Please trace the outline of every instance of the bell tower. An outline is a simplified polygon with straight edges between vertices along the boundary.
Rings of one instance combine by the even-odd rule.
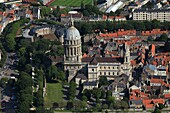
[[[73,22],[72,20],[71,26],[67,29],[66,34],[64,38],[64,46],[65,50],[64,59],[64,69],[67,73],[68,78],[68,82],[70,82],[76,75],[78,70],[79,71],[81,68],[81,61],[82,57],[81,44],[81,37],[79,32],[74,26]]]

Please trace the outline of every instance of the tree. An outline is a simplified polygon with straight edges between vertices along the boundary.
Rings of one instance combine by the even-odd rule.
[[[24,56],[26,52],[26,48],[25,47],[21,47],[18,51],[18,55],[20,56]]]
[[[19,58],[18,66],[21,67],[22,70],[25,65],[26,63],[26,58],[23,56]]]
[[[162,110],[165,106],[161,103],[157,104],[159,105],[159,109]]]
[[[15,47],[16,43],[14,37],[15,39],[15,34],[9,34],[5,37],[6,47],[8,51],[14,51],[15,49]]]
[[[27,87],[32,87],[33,83],[31,76],[27,73],[23,72],[20,72],[20,75],[17,82],[18,86],[20,90],[25,89]]]
[[[73,107],[73,102],[72,101],[68,101],[67,104],[67,109],[71,110]]]
[[[20,93],[19,100],[21,102],[25,101],[26,102],[29,104],[32,103],[33,99],[33,95],[31,94]]]
[[[87,101],[81,101],[81,106],[83,109],[87,107]]]
[[[8,86],[9,84],[12,88],[14,86],[15,82],[15,80],[13,79],[9,79],[8,82]]]
[[[5,4],[1,3],[0,4],[0,10],[5,11]]]
[[[107,99],[108,104],[110,105],[111,103],[114,104],[115,102],[115,98],[111,96],[108,96]]]
[[[83,93],[87,98],[89,101],[91,97],[91,93],[92,94],[90,90],[86,89],[83,91]]]
[[[105,86],[109,84],[109,83],[106,76],[101,76],[99,79],[99,86]]]
[[[155,108],[154,113],[161,113],[161,110],[159,108]]]
[[[33,43],[32,45],[35,50],[40,51],[46,52],[49,48],[50,42],[50,41],[46,39],[42,39],[40,40],[39,40]]]
[[[58,5],[57,7],[53,12],[54,16],[59,17],[59,19],[61,15],[60,8]]]
[[[120,104],[122,109],[128,109],[128,103],[124,101],[120,101],[122,102]]]
[[[84,2],[82,0],[81,5],[81,10],[82,12],[85,8]]]
[[[43,6],[41,8],[41,16],[43,17],[49,15],[50,13],[51,12],[49,7]]]
[[[52,109],[48,110],[45,109],[44,106],[40,106],[36,108],[36,113],[54,113],[54,111]]]
[[[151,37],[153,36],[148,36],[148,37],[147,41],[150,42],[154,41],[155,40]]]
[[[56,102],[53,103],[53,108],[58,108],[59,106],[60,105]]]
[[[167,42],[168,38],[167,34],[163,33],[160,37],[160,39],[158,40],[162,41]]]
[[[84,94],[81,98],[82,100],[87,102],[88,99],[87,98]]]
[[[65,80],[65,73],[57,68],[57,67],[53,65],[51,66],[47,69],[47,73],[48,73],[47,77],[49,80],[56,79],[61,80],[61,81]]]
[[[65,73],[59,69],[57,67],[57,72],[56,79],[63,81],[65,80]]]
[[[96,101],[98,104],[99,100],[100,96],[101,98],[101,89],[97,88],[94,88],[92,91],[93,96],[96,98]]]
[[[107,89],[106,98],[109,98],[107,97],[112,96],[112,91],[108,90]]]
[[[106,104],[105,104],[101,107],[104,109],[108,109],[108,105]]]
[[[32,71],[32,65],[30,64],[26,64],[25,67],[25,72],[29,73],[30,75]]]
[[[41,89],[39,89],[35,96],[36,97],[35,104],[36,107],[43,106],[44,104],[43,94],[43,90]]]
[[[116,103],[112,104],[114,109],[120,109],[121,107],[121,101],[116,101],[114,102]],[[120,104],[117,104],[118,103]]]
[[[76,95],[76,84],[74,82],[70,82],[70,86],[68,90],[69,95],[68,93],[68,99],[70,100],[74,100],[74,99]]]
[[[153,29],[161,28],[161,24],[160,21],[159,21],[155,19],[151,21],[152,26],[152,30]]]
[[[61,101],[58,103],[59,107],[60,108],[65,108],[67,104],[66,101]]]
[[[106,93],[105,90],[102,89],[101,92],[101,97],[99,98],[105,98],[106,97]]]
[[[46,77],[51,80],[56,78],[57,73],[58,75],[57,68],[57,67],[53,65],[51,66],[47,69],[48,76]]]
[[[77,100],[73,100],[73,107],[75,110],[79,110],[82,109],[82,105],[81,101]]]
[[[23,101],[21,105],[20,103],[18,110],[17,108],[17,113],[29,113],[29,104],[25,101]]]
[[[2,78],[1,77],[0,84],[1,87],[5,87],[6,83],[7,85],[8,79],[9,78],[4,78],[6,77]]]
[[[97,103],[95,107],[97,108],[95,109],[99,111],[101,108],[101,104],[99,103]]]

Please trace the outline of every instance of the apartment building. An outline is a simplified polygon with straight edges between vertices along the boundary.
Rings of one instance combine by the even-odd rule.
[[[170,9],[138,9],[134,11],[133,14],[133,20],[140,20],[141,21],[146,20],[150,21],[155,19],[161,21],[162,22],[166,21],[170,21]]]

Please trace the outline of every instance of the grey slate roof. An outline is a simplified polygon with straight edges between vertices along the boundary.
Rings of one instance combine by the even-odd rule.
[[[137,9],[133,12],[170,12],[170,9]]]
[[[130,104],[140,105],[144,104],[142,102],[142,100],[132,100],[134,99],[130,100]]]

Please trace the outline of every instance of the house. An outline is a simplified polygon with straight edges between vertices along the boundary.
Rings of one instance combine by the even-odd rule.
[[[151,29],[153,30],[146,31],[142,31],[142,36],[148,36],[157,35],[165,33],[166,33],[167,35],[168,31],[159,29]]]
[[[32,21],[33,17],[31,10],[26,10],[26,15],[25,16],[26,18],[30,18]]]
[[[113,91],[112,92],[112,96],[115,97],[116,100],[122,100],[124,98],[126,89],[127,89],[128,85],[128,81],[129,77],[125,74],[121,74],[120,76],[114,77],[114,79],[112,83],[108,86],[107,85],[107,90]]]
[[[133,108],[138,109],[143,108],[143,103],[141,99],[137,100],[132,99],[132,100],[129,101],[129,107],[133,109]]]
[[[121,16],[117,16],[113,19],[116,21],[126,21],[126,17]]]
[[[160,86],[164,84],[164,81],[161,79],[157,79],[151,78],[150,81],[150,86]]]
[[[143,100],[143,104],[145,108],[145,109],[149,110],[150,109],[154,109],[156,105],[157,107],[159,103],[160,104],[165,104],[165,100],[160,98],[161,99],[147,99]]]

